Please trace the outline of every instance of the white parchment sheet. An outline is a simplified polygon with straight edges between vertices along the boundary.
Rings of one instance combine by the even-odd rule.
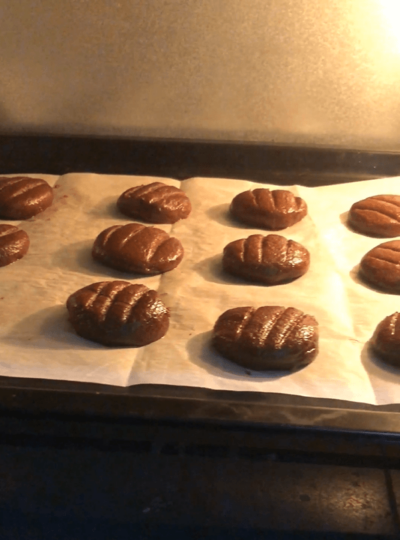
[[[92,260],[91,249],[94,239],[103,229],[117,223],[130,222],[116,210],[116,200],[122,192],[132,186],[153,182],[156,178],[89,174],[69,174],[57,178],[41,175],[54,185],[56,195],[54,205],[43,213],[21,224],[31,239],[30,252],[17,263],[0,269],[0,375],[95,382],[123,386],[146,383],[198,386],[215,389],[273,392],[383,404],[400,402],[400,371],[385,366],[369,354],[366,344],[376,326],[384,317],[400,309],[400,297],[371,290],[357,279],[357,264],[367,251],[385,240],[365,237],[347,229],[346,214],[352,203],[371,195],[400,192],[399,178],[393,178],[318,188],[286,187],[306,199],[310,214],[299,223],[279,233],[304,245],[311,253],[311,266],[306,275],[290,284],[269,287],[249,284],[224,274],[221,265],[222,250],[228,242],[257,233],[269,233],[243,226],[230,219],[228,210],[231,199],[241,191],[261,186],[247,181],[195,178],[183,182],[162,178],[163,182],[183,188],[192,202],[193,210],[189,218],[174,225],[157,225],[181,240],[186,254],[178,268],[162,276],[148,277],[134,276],[110,269]],[[293,306],[315,316],[320,327],[320,353],[312,364],[295,373],[261,373],[246,371],[213,352],[209,345],[212,327],[220,314],[228,308],[248,305],[272,305]],[[170,329],[163,339],[144,348],[107,348],[79,338],[68,324],[65,302],[70,293],[93,282],[120,279],[141,283],[158,290],[163,300],[171,309]]]
[[[154,290],[159,288],[160,276],[140,277],[113,270],[92,260],[91,251],[94,239],[104,229],[114,224],[130,222],[116,209],[116,200],[123,191],[134,185],[153,182],[155,178],[114,176],[105,176],[90,174],[68,174],[58,178],[55,184],[55,199],[53,205],[44,212],[20,224],[30,237],[30,250],[22,260],[1,269],[0,300],[0,375],[94,382],[123,386],[127,385],[137,358],[147,352],[151,354],[151,344],[147,350],[122,348],[109,349],[76,336],[67,320],[65,302],[69,295],[79,289],[94,282],[117,279],[143,283]],[[179,182],[163,178],[164,183],[179,186]],[[160,225],[169,233],[172,225]]]

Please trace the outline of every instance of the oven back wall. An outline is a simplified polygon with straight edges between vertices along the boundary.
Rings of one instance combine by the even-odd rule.
[[[400,150],[400,3],[396,0],[191,0],[22,0],[15,2],[0,0],[0,120],[2,133],[43,133],[188,138],[212,140],[237,140],[336,146],[370,149]]]

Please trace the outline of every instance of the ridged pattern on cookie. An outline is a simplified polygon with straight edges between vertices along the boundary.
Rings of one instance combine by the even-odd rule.
[[[272,230],[279,230],[290,226],[301,220],[307,213],[307,205],[303,199],[295,196],[288,190],[271,190],[264,188],[260,188],[240,193],[233,199],[230,208],[230,212],[234,217],[242,222],[247,224]]]
[[[307,315],[295,308],[286,308],[278,306],[267,306],[256,309],[251,307],[234,308],[223,313],[214,325],[213,344],[223,355],[239,364],[252,369],[291,369],[297,365],[303,365],[310,362],[316,354],[318,349],[318,334],[317,323],[314,317]]]
[[[187,196],[181,189],[158,182],[155,182],[150,184],[133,187],[124,192],[118,199],[117,204],[121,212],[128,216],[138,218],[151,223],[174,223],[181,219],[187,218],[191,211],[191,203]]]
[[[362,258],[360,265],[360,272],[366,280],[381,288],[394,291],[400,291],[400,240],[393,240],[391,241],[382,243],[371,250]]]
[[[236,240],[225,246],[223,256],[223,265],[225,270],[234,275],[242,277],[251,281],[257,281],[269,284],[277,283],[300,277],[308,270],[310,261],[309,252],[301,244],[278,235],[271,234],[267,236],[257,235],[252,235],[245,239]]]
[[[13,177],[11,178],[0,178],[0,217],[7,219],[27,219],[43,211],[51,205],[53,201],[53,190],[45,180],[26,177]]]
[[[352,205],[349,214],[349,222],[352,227],[361,232],[378,236],[389,237],[400,235],[400,196],[396,195],[379,195],[367,198]]]
[[[156,291],[149,289],[145,286],[121,281],[95,283],[77,291],[68,298],[67,305],[70,320],[78,334],[88,339],[108,345],[122,345],[141,346],[161,338],[167,332],[169,321],[169,311],[158,297]]]
[[[170,236],[163,230],[153,227],[148,227],[135,223],[130,224],[113,226],[103,231],[95,240],[92,251],[93,257],[110,267],[123,271],[145,274],[157,274],[169,271],[176,267],[181,262],[184,253],[183,248],[179,240]]]
[[[27,233],[17,227],[10,225],[2,224],[0,227],[0,267],[8,265],[22,258],[28,251],[30,243]]]

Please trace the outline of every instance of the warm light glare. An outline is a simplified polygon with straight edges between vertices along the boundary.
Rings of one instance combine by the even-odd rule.
[[[379,1],[384,19],[385,28],[389,35],[388,37],[393,40],[393,44],[396,51],[400,53],[400,0],[379,0]]]

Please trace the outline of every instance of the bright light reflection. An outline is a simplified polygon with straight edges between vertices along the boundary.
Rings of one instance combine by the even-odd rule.
[[[400,53],[400,0],[379,0],[379,4],[381,8],[387,30],[394,42],[394,47],[396,51]]]

